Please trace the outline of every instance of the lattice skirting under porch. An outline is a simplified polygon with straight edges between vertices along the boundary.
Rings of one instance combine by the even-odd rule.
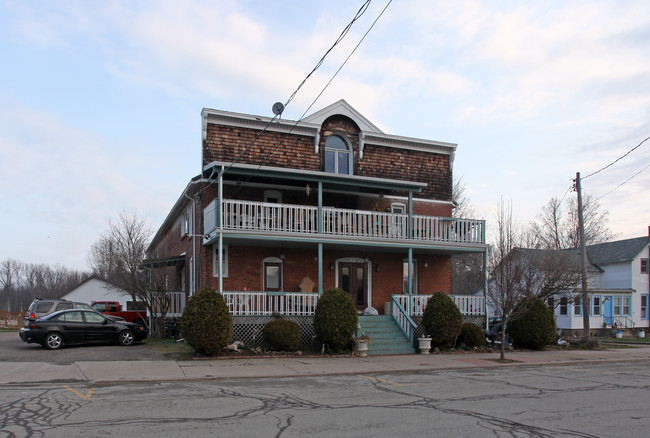
[[[263,339],[262,332],[264,325],[275,318],[271,316],[233,316],[233,342],[240,341],[248,348],[260,348],[265,351],[271,350],[269,346]],[[300,343],[300,348],[304,348],[317,349],[315,338],[315,332],[313,326],[313,317],[299,317],[285,316],[284,319],[290,320],[296,322],[300,327],[301,338]]]

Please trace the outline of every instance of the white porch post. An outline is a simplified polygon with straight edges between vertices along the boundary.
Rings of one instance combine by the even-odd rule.
[[[221,215],[222,208],[223,202],[223,177],[224,169],[222,165],[222,169],[219,174],[218,181],[218,214],[217,218],[219,227],[218,254],[218,290],[220,294],[223,294],[223,223]]]

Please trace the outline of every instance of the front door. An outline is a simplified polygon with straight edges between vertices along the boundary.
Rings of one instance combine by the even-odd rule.
[[[367,268],[365,263],[343,262],[339,262],[339,282],[340,288],[348,292],[351,296],[354,303],[358,310],[364,310],[367,306],[367,293],[368,289],[367,284]]]
[[[609,296],[605,297],[604,296],[603,305],[603,319],[605,324],[610,326],[613,325],[613,297]]]

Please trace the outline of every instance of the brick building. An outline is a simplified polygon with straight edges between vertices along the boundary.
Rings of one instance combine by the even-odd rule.
[[[202,173],[191,180],[151,242],[148,252],[148,265],[164,275],[169,290],[181,291],[188,297],[201,287],[210,286],[223,293],[234,315],[268,315],[275,312],[291,315],[308,315],[322,290],[338,286],[348,291],[360,311],[373,306],[380,314],[389,312],[392,297],[422,295],[451,291],[451,254],[486,253],[484,220],[452,219],[452,168],[456,144],[385,134],[342,99],[298,122],[210,109],[202,110]],[[414,315],[416,305],[395,299],[395,309]]]

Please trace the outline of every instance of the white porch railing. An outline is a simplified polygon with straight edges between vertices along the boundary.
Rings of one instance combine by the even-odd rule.
[[[318,293],[268,292],[229,291],[222,294],[232,316],[266,316],[275,314],[279,314],[285,316],[313,316],[319,297]]]
[[[224,228],[231,230],[268,231],[307,234],[318,234],[318,208],[313,206],[267,203],[236,200],[223,200],[221,218]],[[380,212],[323,207],[321,211],[322,217],[322,234],[340,236],[376,238],[381,239],[408,239],[408,215],[386,212]],[[481,220],[413,215],[412,239],[422,241],[451,242],[456,243],[485,244],[485,221]],[[217,226],[216,199],[204,211],[205,234],[212,232]]]
[[[180,318],[185,307],[185,292],[166,292],[166,294],[169,298],[169,308],[166,314],[165,314],[167,318]],[[160,314],[156,311],[154,311],[155,316]]]
[[[485,316],[485,299],[483,296],[463,295],[450,295],[450,296],[459,309],[462,315],[469,316]],[[392,295],[396,300],[406,311],[411,316],[422,316],[429,299],[433,295]]]
[[[318,293],[274,292],[228,291],[222,294],[232,316],[267,316],[275,314],[286,316],[313,316],[319,297]],[[406,316],[421,316],[431,295],[392,295],[391,298],[403,309]],[[474,316],[484,316],[484,297],[478,296],[450,295],[463,315]]]

